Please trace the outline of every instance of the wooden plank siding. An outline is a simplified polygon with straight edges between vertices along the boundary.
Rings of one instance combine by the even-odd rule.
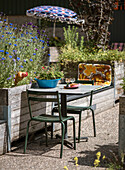
[[[9,0],[1,0],[0,3],[0,11],[5,13],[6,15],[15,16],[19,15],[21,16],[25,16],[26,14],[26,10],[37,6],[44,5],[49,5],[60,6],[71,9],[73,8],[69,5],[69,0],[64,0],[66,1],[60,0],[47,0],[49,1],[43,0]],[[114,42],[121,42],[125,43],[125,22],[125,0],[124,1],[124,3],[118,2],[116,1],[116,5],[117,5],[115,10],[114,11],[114,20],[112,24],[110,26],[109,31],[111,32],[110,39],[110,44]],[[124,7],[122,7],[123,5]]]
[[[6,0],[1,0],[0,3],[0,11],[5,13],[7,15],[25,15],[27,9],[29,9],[37,6],[44,5],[49,5],[60,6],[71,9],[71,6],[69,6],[69,2],[68,0],[62,1],[64,0],[47,0],[49,1],[44,0],[40,1],[42,0],[8,0],[10,1]]]
[[[125,10],[116,10],[118,11],[114,11],[114,20],[110,26],[109,31],[111,32],[110,39],[110,43],[117,43],[115,42],[120,43],[125,43]]]

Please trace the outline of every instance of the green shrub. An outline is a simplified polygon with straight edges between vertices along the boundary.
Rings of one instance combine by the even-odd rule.
[[[84,37],[81,37],[81,39],[78,38],[79,36],[76,28],[74,27],[68,27],[67,31],[64,27],[64,32],[65,42],[66,42],[65,46],[61,47],[61,50],[59,58],[60,62],[62,62],[62,66],[63,65],[67,67],[68,63],[75,63],[91,61],[120,61],[124,60],[125,56],[125,51],[112,50],[105,47],[105,50],[97,48],[98,47],[94,46],[94,41],[84,42]]]

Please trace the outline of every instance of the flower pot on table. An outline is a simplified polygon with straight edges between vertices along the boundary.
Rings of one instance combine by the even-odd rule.
[[[55,88],[57,86],[58,82],[60,79],[54,79],[46,80],[42,80],[35,78],[35,79],[37,82],[39,87],[42,88]]]

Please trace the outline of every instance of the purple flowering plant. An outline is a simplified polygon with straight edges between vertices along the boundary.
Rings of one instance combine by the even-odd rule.
[[[31,22],[27,24],[23,24],[22,26],[16,26],[11,23],[7,23],[6,19],[1,19],[0,22],[0,88],[7,88],[12,87],[14,86],[15,76],[19,71],[26,72],[28,72],[28,76],[21,80],[18,85],[27,84],[31,83],[37,75],[35,73],[41,70],[41,65],[46,64],[47,62],[48,56],[49,58],[47,47],[48,49],[47,38],[44,32],[40,30],[38,30],[38,27],[33,25]]]

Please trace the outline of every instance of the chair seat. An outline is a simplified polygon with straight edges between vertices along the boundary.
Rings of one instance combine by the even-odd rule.
[[[88,110],[92,107],[90,106],[72,106],[68,105],[67,108],[67,113],[73,113],[71,112],[75,113],[75,111],[78,112],[79,111],[80,112],[86,110]],[[54,107],[53,110],[53,112],[58,112],[58,108],[56,107]]]
[[[40,121],[43,122],[41,121],[46,122],[60,122],[60,120],[59,116],[46,115],[44,114],[42,115],[36,116],[32,118],[32,120],[39,121]],[[73,116],[68,116],[66,117],[62,117],[62,121],[65,122],[65,121],[73,119]],[[58,110],[58,109],[57,108],[57,110]]]
[[[91,108],[91,106],[72,106],[68,105],[67,107],[67,111],[71,110],[72,111],[82,111],[87,110]]]

